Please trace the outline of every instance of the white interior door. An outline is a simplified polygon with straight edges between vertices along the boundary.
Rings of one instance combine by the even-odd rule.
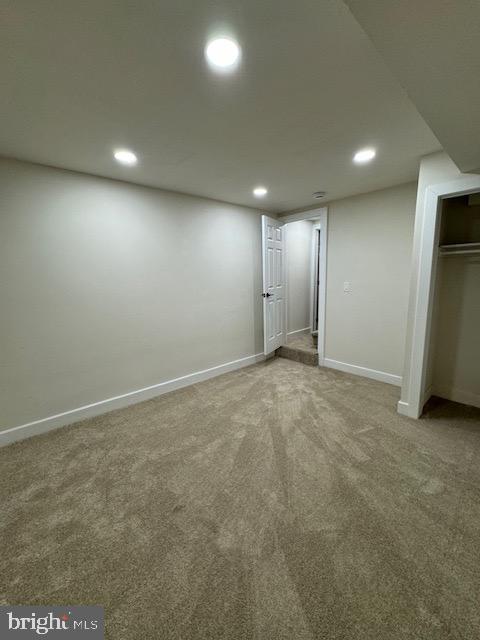
[[[285,247],[283,223],[277,220],[264,215],[262,219],[262,247],[263,269],[263,291],[264,329],[264,350],[265,356],[286,343],[286,281],[285,274]]]

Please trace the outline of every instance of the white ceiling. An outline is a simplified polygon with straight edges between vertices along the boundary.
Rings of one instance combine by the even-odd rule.
[[[380,53],[405,88],[419,110],[434,132],[444,148],[462,171],[480,170],[480,0],[370,0],[346,0],[356,18],[371,38]]]
[[[330,199],[378,189],[416,179],[420,156],[439,149],[440,145],[345,5],[338,0],[216,0],[138,0],[129,3],[116,0],[65,1],[3,0],[1,9],[0,52],[2,83],[0,150],[2,155],[227,201],[280,212],[316,205],[310,194],[325,189]],[[240,70],[229,77],[214,75],[206,66],[202,53],[207,38],[218,33],[235,36],[244,50]],[[112,158],[113,148],[129,147],[140,156],[136,168],[121,168]],[[378,148],[377,160],[367,166],[357,166],[350,162],[354,151],[367,145]],[[257,183],[269,187],[269,196],[259,202],[250,192]]]

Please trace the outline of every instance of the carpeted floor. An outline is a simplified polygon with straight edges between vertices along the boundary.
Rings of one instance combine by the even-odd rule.
[[[287,340],[287,344],[279,348],[276,352],[278,356],[313,366],[318,366],[318,350],[316,341],[310,333],[301,333],[288,336]]]
[[[318,350],[316,340],[310,333],[299,333],[287,337],[287,346],[304,350],[305,351],[319,355],[318,354]]]
[[[156,399],[0,449],[1,549],[0,604],[103,604],[106,612],[107,638],[118,640],[169,639],[236,639],[475,640],[480,632],[480,411],[445,402],[432,406],[426,418],[416,422],[396,414],[397,388],[380,383],[279,358]]]

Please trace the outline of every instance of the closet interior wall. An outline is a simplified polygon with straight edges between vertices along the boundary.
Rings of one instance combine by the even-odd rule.
[[[434,395],[455,401],[480,407],[480,199],[478,193],[471,196],[464,196],[444,200],[442,212],[433,314],[432,335],[427,383],[427,388]]]

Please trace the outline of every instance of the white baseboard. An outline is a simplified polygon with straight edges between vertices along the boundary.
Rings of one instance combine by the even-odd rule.
[[[401,414],[411,418],[417,419],[421,416],[424,407],[432,395],[433,394],[432,387],[430,386],[423,392],[422,400],[419,407],[418,407],[405,401],[400,400],[397,404],[397,412]]]
[[[408,414],[409,408],[409,403],[399,400],[397,403],[397,412],[403,415],[410,415]]]
[[[293,335],[299,333],[301,333],[310,332],[311,328],[312,327],[305,327],[305,328],[293,331],[287,332],[287,336]]]
[[[449,400],[463,404],[474,406],[480,408],[480,394],[474,393],[456,388],[440,387],[434,386],[430,394]]]
[[[412,409],[412,408],[408,402],[403,401],[399,400],[397,404],[397,412],[400,414],[411,418],[418,419],[419,416],[418,416],[416,411]]]
[[[0,431],[0,447],[36,435],[88,418],[144,401],[163,394],[254,364],[265,360],[264,353],[249,356],[200,371],[133,391],[51,416],[11,428]]]
[[[327,358],[324,358],[321,362],[321,366],[322,366],[365,377],[397,386],[401,386],[402,382],[402,377],[400,376],[359,366],[338,361]]]

